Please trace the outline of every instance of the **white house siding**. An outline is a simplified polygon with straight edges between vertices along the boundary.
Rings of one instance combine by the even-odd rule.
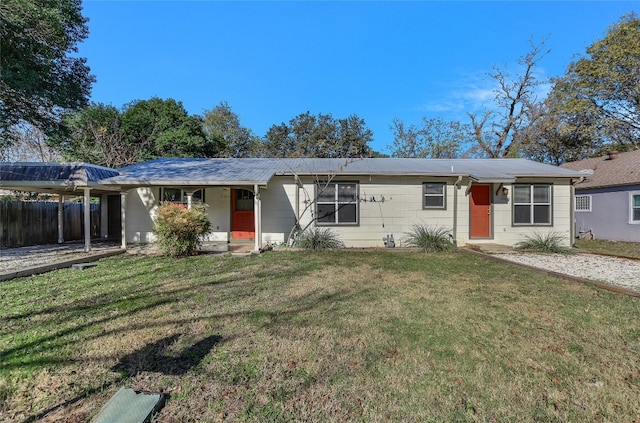
[[[488,239],[470,239],[469,234],[469,206],[470,200],[469,195],[465,195],[465,188],[459,191],[462,195],[458,202],[460,206],[459,211],[460,221],[458,235],[459,244],[473,243],[477,244],[486,243],[494,243],[512,246],[522,241],[528,236],[535,234],[547,234],[553,232],[564,237],[564,246],[570,246],[572,242],[571,235],[571,186],[567,180],[537,179],[518,179],[517,183],[552,184],[552,226],[529,226],[513,225],[512,214],[512,202],[513,186],[509,184],[503,186],[509,190],[506,198],[499,189],[499,184],[491,184],[492,200],[492,236]]]
[[[207,206],[207,216],[212,225],[212,233],[207,236],[206,241],[221,242],[227,242],[229,238],[231,219],[231,188],[214,187],[205,189],[205,202]]]
[[[151,188],[143,187],[129,191],[126,198],[126,230],[128,243],[149,243],[157,241],[153,230],[154,222],[156,218],[159,201],[160,188],[156,187]],[[205,202],[207,206],[207,216],[213,227],[213,232],[207,237],[206,241],[227,242],[230,230],[230,188],[213,187],[205,189]]]
[[[512,185],[504,185],[510,191],[505,198],[500,190],[496,193],[499,184],[491,184],[493,234],[489,239],[469,239],[469,196],[466,192],[468,180],[463,178],[457,189],[454,184],[457,178],[446,177],[393,177],[373,176],[369,177],[339,177],[334,181],[351,181],[359,183],[359,225],[334,225],[324,226],[332,229],[348,247],[384,247],[383,238],[392,234],[398,246],[403,245],[403,239],[414,224],[439,226],[455,232],[458,245],[473,243],[496,243],[506,245],[513,245],[523,240],[525,236],[540,233],[557,232],[565,237],[566,245],[570,245],[571,227],[571,187],[568,181],[543,179],[519,179],[517,183],[551,183],[553,200],[553,226],[512,226]],[[298,191],[298,208],[302,227],[313,221],[315,206],[305,209],[315,194],[315,179],[306,176],[298,186],[292,176],[273,177],[266,188],[262,188],[260,194],[262,205],[262,244],[285,242],[295,222],[296,203],[296,191]],[[126,215],[127,242],[132,243],[154,242],[153,222],[157,214],[159,188],[139,188],[131,191],[127,194]],[[230,229],[230,188],[214,187],[205,190],[205,201],[209,207],[207,213],[214,230],[207,240],[223,242],[228,241]],[[424,182],[446,182],[446,209],[423,209],[423,186]],[[457,221],[454,226],[454,217],[455,195],[457,195]]]
[[[453,186],[454,178],[386,177],[374,176],[370,177],[345,177],[335,178],[334,182],[345,181],[359,182],[359,225],[322,225],[333,230],[348,247],[380,247],[384,246],[383,238],[389,235],[393,235],[397,245],[402,245],[402,240],[414,224],[441,226],[453,230]],[[446,182],[446,209],[423,209],[423,182]],[[315,190],[315,180],[303,179],[303,184],[300,190],[300,201],[301,225],[304,227],[312,221],[315,207],[311,207],[305,212],[309,197],[313,197]],[[295,199],[295,188],[293,194]],[[263,206],[263,210],[268,210]]]
[[[153,229],[153,222],[157,215],[157,199],[159,195],[159,188],[152,188],[145,187],[141,188],[133,189],[126,194],[126,209],[125,213],[126,227],[126,241],[129,243],[147,243],[154,242],[156,238],[152,231]]]

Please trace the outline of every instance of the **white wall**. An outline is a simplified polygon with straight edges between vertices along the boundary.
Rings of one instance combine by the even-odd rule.
[[[469,243],[494,243],[506,245],[513,245],[534,233],[556,232],[565,237],[566,245],[570,245],[571,217],[571,187],[568,181],[523,179],[518,183],[552,183],[553,226],[513,226],[512,221],[512,185],[504,185],[510,192],[505,198],[500,190],[496,193],[499,184],[491,184],[493,233],[489,239],[469,239],[469,196],[466,192],[468,180],[463,180],[459,188],[454,187],[455,178],[391,177],[335,178],[335,181],[359,181],[359,224],[350,226],[330,226],[348,247],[384,247],[383,237],[393,233],[397,246],[401,245],[404,237],[414,224],[441,226],[451,231],[455,228],[457,242],[459,246]],[[315,192],[314,178],[304,178],[298,187],[292,176],[273,178],[266,189],[262,188],[260,194],[262,205],[262,244],[285,242],[295,224],[296,196],[298,191],[298,206],[302,227],[313,221],[314,206],[308,207]],[[152,225],[157,213],[159,188],[140,188],[130,191],[127,196],[126,213],[127,243],[155,242]],[[231,217],[229,188],[213,187],[205,190],[205,201],[208,206],[208,217],[215,231],[208,237],[209,241],[225,242],[229,240]],[[423,182],[446,182],[446,209],[422,209]],[[457,221],[454,225],[454,206],[457,194]]]

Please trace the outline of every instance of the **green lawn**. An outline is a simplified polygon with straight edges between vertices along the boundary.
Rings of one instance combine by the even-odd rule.
[[[262,421],[463,422],[546,421],[632,421],[637,418],[640,391],[640,299],[546,277],[513,266],[462,253],[437,254],[379,251],[346,251],[329,253],[273,252],[248,258],[201,256],[177,260],[154,257],[124,256],[103,260],[97,267],[81,271],[63,270],[2,283],[0,294],[0,421],[26,422],[46,416],[49,421],[88,421],[120,386],[171,395],[155,422]]]
[[[640,258],[640,242],[635,243],[631,242],[612,241],[600,240],[576,240],[576,247],[581,249],[598,253],[616,255],[625,257]]]

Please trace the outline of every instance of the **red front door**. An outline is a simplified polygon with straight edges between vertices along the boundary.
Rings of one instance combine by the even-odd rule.
[[[253,239],[255,235],[254,208],[253,192],[242,189],[232,189],[231,192],[232,201],[231,234],[232,239]]]
[[[471,189],[470,204],[470,238],[489,238],[491,235],[491,206],[490,202],[491,194],[491,187],[488,185],[472,185]]]

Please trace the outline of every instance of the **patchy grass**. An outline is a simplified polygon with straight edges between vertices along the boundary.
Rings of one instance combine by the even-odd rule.
[[[94,268],[81,271],[64,270],[3,283],[0,292],[0,420],[9,422],[42,421],[88,421],[122,385],[138,390],[166,392],[171,397],[154,422],[283,421],[633,421],[637,416],[637,400],[640,394],[640,331],[637,324],[640,300],[532,273],[520,268],[461,253],[429,254],[416,252],[348,251],[318,253],[280,252],[245,258],[225,256],[196,256],[176,260],[134,256],[106,259]]]
[[[640,258],[640,242],[636,243],[632,242],[612,241],[600,240],[596,239],[594,240],[576,240],[576,247],[581,249],[604,254],[609,254],[627,257]]]

